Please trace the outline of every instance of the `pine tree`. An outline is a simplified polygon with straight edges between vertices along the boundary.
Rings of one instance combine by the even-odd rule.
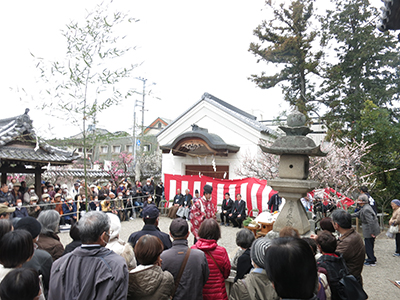
[[[286,101],[288,101],[292,107],[297,107],[299,111],[307,115],[308,112],[316,109],[315,100],[315,84],[312,79],[313,75],[319,75],[319,68],[320,62],[323,52],[319,51],[315,53],[312,50],[312,44],[316,42],[317,35],[317,31],[312,29],[312,21],[314,18],[313,0],[297,0],[291,2],[287,8],[283,3],[275,7],[270,1],[267,5],[273,12],[274,18],[269,21],[263,21],[254,31],[254,35],[258,37],[261,43],[251,43],[249,51],[253,53],[258,58],[258,62],[262,61],[281,67],[281,71],[273,75],[262,72],[261,75],[251,75],[251,79],[259,88],[266,89],[280,85],[283,89]]]
[[[398,78],[398,71],[399,59],[397,41],[388,33],[383,34],[377,31],[373,21],[378,12],[371,6],[368,0],[356,0],[354,1],[335,1],[336,9],[328,12],[327,16],[321,18],[322,26],[325,33],[323,39],[335,52],[336,63],[327,64],[324,83],[319,95],[328,109],[325,117],[330,129],[330,133],[340,137],[356,138],[358,141],[362,138],[364,129],[360,124],[361,112],[363,110],[365,101],[370,100],[379,107],[390,107],[393,101],[398,100],[399,95]]]

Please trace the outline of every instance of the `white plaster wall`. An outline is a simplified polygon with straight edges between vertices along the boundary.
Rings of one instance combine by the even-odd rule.
[[[235,154],[229,154],[228,157],[214,157],[218,171],[218,165],[229,165],[229,179],[235,179],[240,178],[234,171],[240,166],[243,156],[247,154],[252,156],[257,155],[259,138],[269,138],[260,132],[206,101],[202,101],[157,137],[159,145],[164,145],[173,143],[178,136],[192,129],[191,125],[196,124],[201,127],[208,129],[209,133],[217,134],[228,144],[236,145],[240,147],[240,151]],[[173,156],[172,154],[163,154],[162,159],[162,173],[185,175],[185,165],[211,165],[212,157],[209,156],[205,158]]]

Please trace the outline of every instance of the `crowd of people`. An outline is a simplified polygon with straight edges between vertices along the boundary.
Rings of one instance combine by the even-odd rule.
[[[276,235],[272,234],[256,239],[253,232],[241,226],[245,215],[245,203],[238,194],[234,202],[227,192],[220,212],[221,224],[216,221],[217,211],[211,199],[212,186],[204,185],[202,198],[196,190],[194,198],[187,189],[184,196],[179,190],[169,212],[172,219],[168,232],[162,232],[158,227],[160,211],[154,196],[157,192],[150,178],[142,188],[137,181],[134,185],[124,179],[116,185],[109,181],[101,187],[77,181],[70,192],[64,186],[44,184],[41,202],[37,200],[34,187],[20,193],[21,184],[12,181],[13,186],[2,185],[0,199],[0,299],[169,299],[333,299],[349,299],[349,290],[340,281],[354,277],[353,287],[363,293],[362,271],[364,266],[375,266],[377,259],[374,254],[374,241],[380,231],[376,215],[366,194],[362,192],[357,201],[358,209],[353,215],[341,209],[335,209],[330,216],[320,220],[321,231],[309,238],[301,237],[295,228],[285,227]],[[221,227],[231,223],[239,229],[236,233],[236,243],[241,250],[230,260],[226,249],[217,243],[221,237]],[[134,214],[125,214],[132,202],[132,212],[139,208],[144,225],[142,229],[132,233],[127,242],[120,239],[121,222],[130,218]],[[57,234],[61,224],[69,223],[72,242],[64,247]],[[400,201],[396,199],[392,201],[393,215],[389,222],[393,227],[400,224]],[[361,236],[352,226],[353,217],[358,217],[362,223],[364,242]],[[395,256],[400,256],[400,233],[396,233]],[[195,238],[194,245],[190,249],[187,242],[191,230]],[[234,284],[227,290],[226,279],[233,273]],[[86,212],[86,194],[90,199],[88,212]],[[29,206],[24,197],[25,193],[30,194]],[[143,194],[138,198],[139,191]]]

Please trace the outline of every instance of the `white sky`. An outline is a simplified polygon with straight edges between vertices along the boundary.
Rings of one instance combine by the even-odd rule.
[[[263,90],[247,79],[251,74],[259,74],[274,68],[262,62],[258,64],[255,56],[248,52],[250,41],[258,42],[252,31],[268,16],[263,0],[206,0],[200,1],[178,0],[115,0],[113,5],[122,11],[130,11],[130,16],[141,20],[134,24],[130,37],[137,49],[133,54],[133,61],[128,59],[127,63],[144,63],[132,73],[131,87],[142,90],[142,83],[133,77],[144,77],[157,84],[151,87],[155,96],[162,100],[146,97],[145,126],[158,117],[173,120],[201,98],[203,93],[207,92],[219,98],[255,115],[260,119],[272,119],[288,107],[279,88]],[[34,1],[23,0],[3,2],[0,7],[0,25],[2,32],[0,87],[0,94],[2,106],[2,118],[15,116],[23,113],[27,106],[31,109],[30,114],[39,135],[48,138],[70,136],[81,131],[78,127],[67,124],[43,114],[42,110],[36,110],[33,101],[38,98],[38,91],[47,87],[36,81],[35,65],[31,53],[49,60],[62,60],[65,49],[64,39],[60,32],[70,20],[82,20],[86,14],[85,9],[91,10],[99,1],[89,0],[79,1],[75,0],[65,1],[40,0]],[[112,132],[120,130],[131,132],[133,117],[133,104],[135,100],[141,100],[141,95],[135,95],[98,116],[98,127],[105,128]],[[21,93],[14,92],[18,88],[23,88],[28,91],[29,96],[20,100]],[[137,107],[137,116],[142,115]]]

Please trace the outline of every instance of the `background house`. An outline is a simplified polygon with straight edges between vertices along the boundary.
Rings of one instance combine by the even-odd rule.
[[[163,153],[162,158],[162,174],[191,175],[204,175],[216,178],[236,179],[241,177],[235,172],[240,166],[244,155],[256,155],[260,150],[258,146],[260,139],[271,141],[276,138],[277,133],[255,119],[256,117],[212,95],[206,93],[195,103],[157,135],[157,140]]]

